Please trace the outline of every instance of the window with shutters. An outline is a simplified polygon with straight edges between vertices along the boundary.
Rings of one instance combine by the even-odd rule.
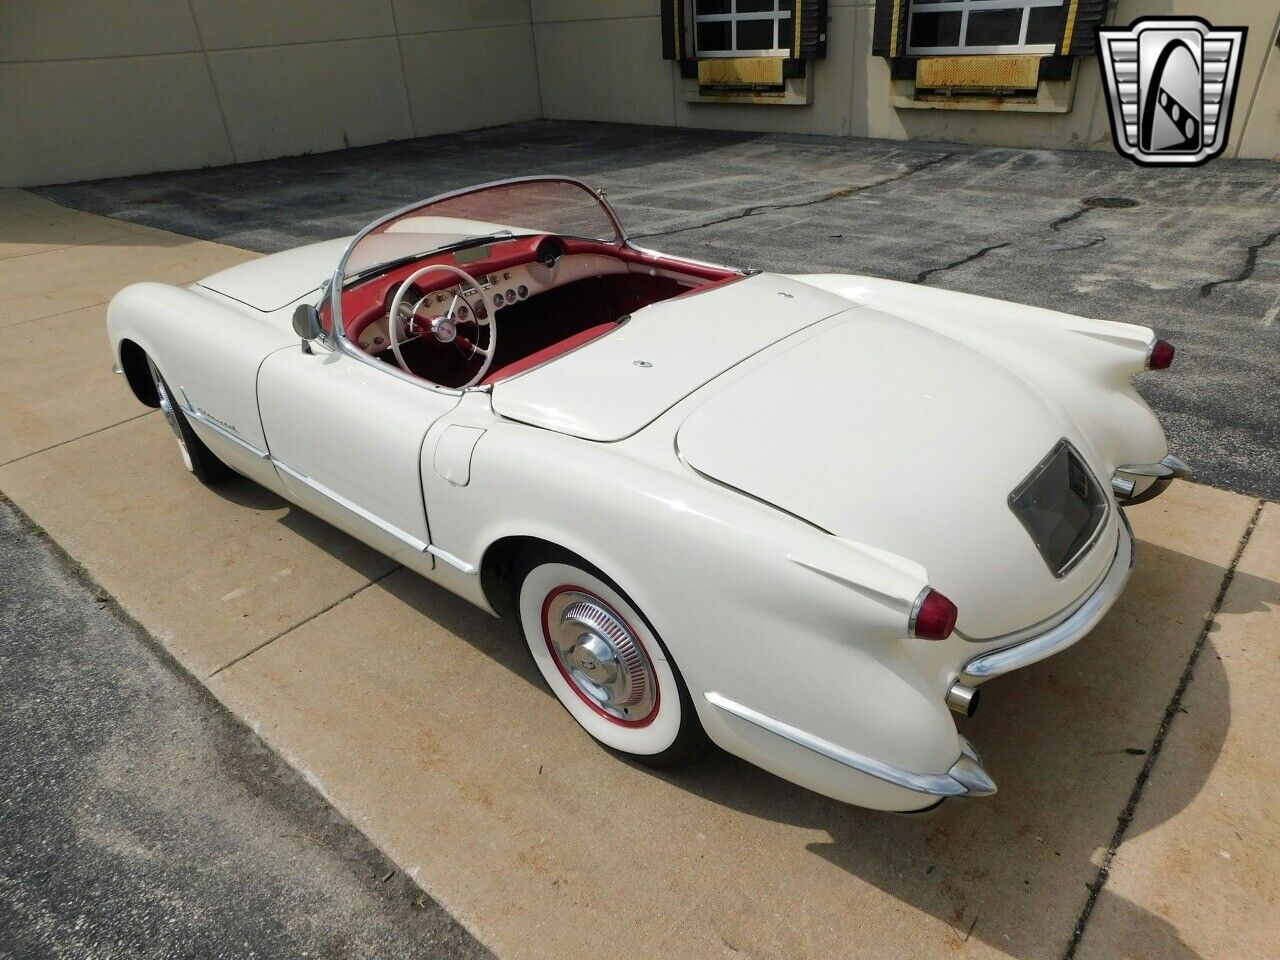
[[[693,17],[695,50],[698,57],[729,57],[788,56],[793,46],[794,34],[794,0],[694,0]]]
[[[906,52],[908,56],[926,56],[968,54],[1053,54],[1063,35],[1064,20],[1070,0],[911,0],[907,21]]]

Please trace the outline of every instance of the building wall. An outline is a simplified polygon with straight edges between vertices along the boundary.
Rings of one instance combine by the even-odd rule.
[[[1073,107],[1067,114],[897,108],[891,106],[888,61],[870,54],[874,0],[829,0],[828,56],[815,64],[812,105],[795,107],[686,103],[675,64],[659,59],[659,0],[532,0],[533,24],[545,117],[671,124],[686,126],[903,139],[919,139],[1039,148],[1112,150],[1109,122],[1096,57],[1078,60]],[[1280,159],[1280,51],[1275,47],[1280,14],[1278,0],[1234,0],[1229,6],[1200,0],[1120,0],[1111,10],[1110,22],[1127,24],[1141,15],[1198,14],[1225,25],[1249,27],[1234,121],[1226,155]],[[599,55],[601,51],[616,52],[617,61]]]
[[[814,64],[813,104],[794,107],[686,103],[676,65],[662,59],[658,0],[0,0],[0,128],[8,132],[0,157],[0,185],[27,185],[232,163],[327,150],[543,117],[848,136],[910,138],[1026,147],[1111,150],[1111,137],[1095,58],[1079,61],[1072,111],[1060,114],[906,109],[891,107],[888,65],[871,51],[873,0],[829,0],[828,56]],[[1206,0],[1118,0],[1110,19],[1121,24],[1147,14],[1197,14],[1250,28],[1228,155],[1280,159],[1280,1],[1232,0],[1229,14]]]
[[[0,154],[0,185],[26,185],[223,164],[321,151],[536,118],[542,115],[528,0],[1,0],[0,5],[0,128],[7,132]]]

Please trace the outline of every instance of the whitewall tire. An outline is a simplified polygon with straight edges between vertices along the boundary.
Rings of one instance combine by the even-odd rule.
[[[527,561],[515,598],[522,630],[536,665],[555,696],[584,729],[601,744],[649,765],[666,766],[693,758],[701,749],[706,739],[677,668],[647,621],[615,584],[585,562],[564,551],[547,551]]]

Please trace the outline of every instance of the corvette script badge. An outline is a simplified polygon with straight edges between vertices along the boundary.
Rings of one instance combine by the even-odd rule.
[[[1145,166],[1196,166],[1220,155],[1226,147],[1247,27],[1218,28],[1199,18],[1148,17],[1137,20],[1127,28],[1098,27],[1100,59],[1115,146],[1120,153]]]

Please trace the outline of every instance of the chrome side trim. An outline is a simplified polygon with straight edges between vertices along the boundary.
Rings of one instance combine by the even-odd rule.
[[[429,554],[467,575],[477,575],[477,567],[440,548],[432,545],[399,528],[324,485],[277,459],[270,458],[277,469],[360,517],[416,551]]]
[[[1035,637],[1005,648],[980,655],[967,663],[961,673],[961,680],[983,681],[1043,660],[1076,643],[1094,628],[1120,595],[1130,575],[1134,546],[1132,532],[1121,510],[1123,522],[1119,525],[1115,558],[1109,570],[1100,584],[1073,614],[1054,627]]]
[[[918,793],[939,797],[984,796],[995,792],[995,784],[986,773],[968,741],[961,737],[961,755],[946,774],[919,774],[860,754],[792,726],[709,690],[703,697],[714,706],[787,740],[860,772],[896,786]]]
[[[438,559],[447,564],[454,567],[466,575],[474,575],[478,573],[478,569],[473,565],[433,545],[427,546],[427,552]]]
[[[428,552],[429,544],[400,529],[319,482],[273,458],[273,462],[279,470],[367,521],[403,543],[420,552]]]
[[[178,405],[186,417],[199,423],[221,437],[235,444],[259,458],[264,459],[271,459],[269,452],[261,449],[216,422],[193,407],[189,403]]]

